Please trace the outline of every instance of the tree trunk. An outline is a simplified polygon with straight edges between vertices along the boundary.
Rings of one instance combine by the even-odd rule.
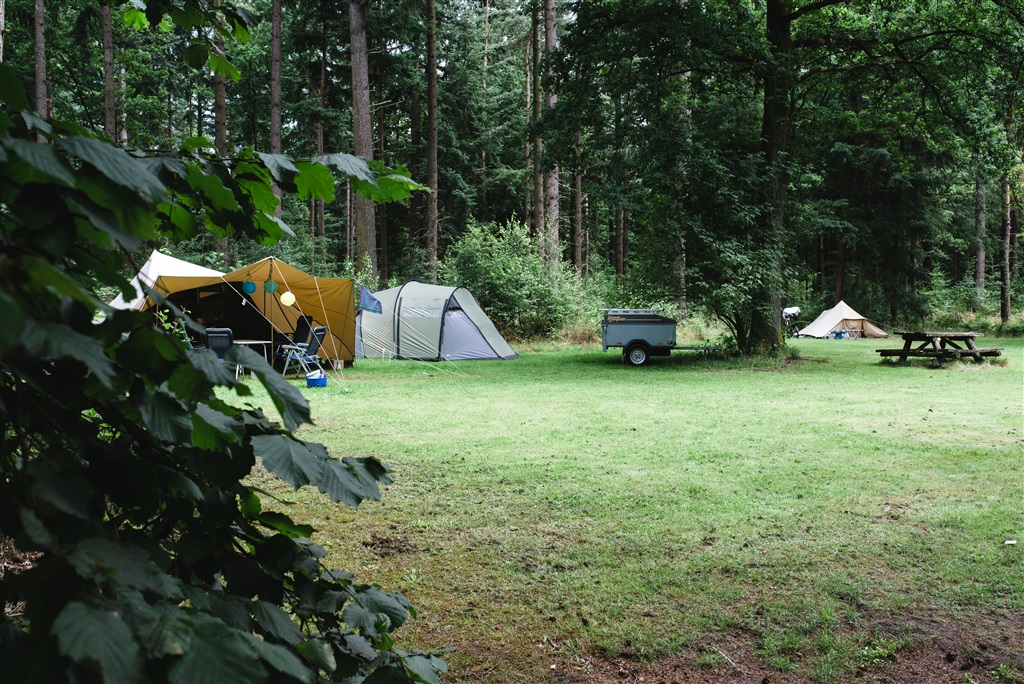
[[[422,161],[423,157],[422,145],[421,104],[422,97],[419,90],[414,90],[411,95],[411,111],[410,115],[411,123],[411,146],[414,157],[412,166],[419,174],[423,171]],[[423,225],[423,197],[421,192],[414,192],[410,200],[410,223],[409,227],[411,240],[416,245],[425,246],[423,240],[424,236]]]
[[[5,4],[6,0],[0,0],[0,63],[3,63],[4,46],[6,31],[6,6]]]
[[[555,164],[545,173],[545,215],[544,219],[546,250],[546,261],[550,268],[556,268],[561,255],[559,228],[559,202],[560,198],[559,187],[559,169]],[[550,60],[558,46],[557,27],[557,13],[556,0],[545,0],[544,11],[545,51],[545,59],[548,63],[547,72],[549,79],[553,75]],[[545,93],[545,111],[551,111],[557,103],[557,95],[550,85]]]
[[[436,0],[428,0],[427,5],[427,135],[427,184],[429,191],[426,200],[426,241],[427,275],[429,283],[436,283],[437,272],[439,230],[438,203],[437,199],[438,183],[438,109]]]
[[[349,0],[352,65],[354,148],[355,154],[369,160],[373,160],[372,118],[370,100],[367,44],[365,20],[365,8],[359,0]],[[376,280],[378,272],[375,217],[375,207],[371,200],[358,196],[354,199],[357,268],[362,268],[365,263],[369,263],[371,279]]]
[[[226,78],[220,74],[214,74],[213,80],[214,86],[214,140],[217,153],[222,159],[227,156],[227,141],[226,137],[227,123]],[[220,244],[225,267],[229,270],[235,265],[229,238],[223,238]],[[214,48],[219,54],[224,55],[224,44],[222,34],[216,33],[214,37]]]
[[[1002,250],[1000,296],[1000,317],[1003,324],[1008,323],[1011,313],[1011,246],[1012,224],[1012,204],[1011,185],[1008,177],[1003,183]]]
[[[765,218],[767,233],[763,244],[768,253],[769,272],[764,274],[765,285],[755,294],[746,352],[769,352],[781,345],[781,287],[783,259],[785,205],[788,180],[788,162],[786,158],[790,138],[792,77],[790,72],[793,49],[790,0],[767,0],[766,31],[771,54],[763,76],[762,154],[763,158],[763,195],[768,214]]]
[[[577,271],[581,271],[583,263],[582,258],[582,241],[583,211],[582,188],[582,139],[581,132],[577,130],[574,152],[573,189],[573,229],[572,233],[573,251],[573,263]]]
[[[615,263],[615,273],[620,277],[625,275],[625,210],[623,205],[619,204],[615,210],[615,227],[614,231],[615,245],[614,255]]]
[[[36,110],[39,115],[45,117],[49,117],[49,105],[47,95],[47,77],[45,39],[45,5],[44,0],[34,0],[34,36],[35,44],[34,48],[35,62],[35,100]],[[40,131],[36,138],[42,143],[45,139]]]
[[[226,126],[227,107],[226,96],[226,78],[220,74],[214,74],[213,80],[214,86],[214,136],[215,147],[219,156],[227,157]],[[218,32],[214,38],[215,50],[220,54],[224,54],[224,45],[223,38]]]
[[[485,118],[482,122],[482,128],[487,129],[489,123],[486,119],[488,104],[488,80],[487,82],[489,60],[490,26],[490,0],[484,0],[484,35],[482,57],[482,83],[483,104],[482,111]],[[480,152],[480,172],[479,215],[486,216],[488,203],[488,166],[486,142],[482,141]]]
[[[282,154],[282,123],[281,78],[282,21],[281,0],[272,0],[271,43],[270,101],[270,154]],[[282,210],[281,204],[282,192],[275,182],[272,189],[279,202],[274,211],[275,217],[280,218]]]
[[[836,275],[834,292],[833,305],[837,304],[845,298],[845,276],[847,268],[847,248],[844,241],[840,238],[838,249],[836,268]]]
[[[113,30],[111,9],[109,5],[103,4],[102,11],[103,53],[104,63],[104,129],[107,136],[113,141],[116,137],[116,111],[113,46]]]
[[[389,219],[388,203],[383,203],[379,209],[378,215],[379,229],[378,241],[379,253],[379,270],[381,281],[386,283],[390,276],[389,253]],[[380,106],[378,121],[379,159],[384,159],[386,155],[387,125],[385,108]]]
[[[533,147],[533,140],[532,135],[527,135],[524,142],[524,167],[525,171],[524,178],[524,221],[528,224],[531,236],[533,234],[533,157],[532,153]],[[533,119],[532,101],[533,103],[532,88],[533,40],[536,32],[532,29],[525,42],[524,66],[525,100],[525,129],[529,132]]]
[[[532,142],[533,180],[533,209],[532,228],[538,242],[538,251],[543,261],[545,253],[544,244],[545,240],[544,227],[544,197],[543,178],[541,167],[542,143],[538,127],[541,114],[540,42],[539,17],[539,8],[534,3],[531,13],[531,40],[532,44],[531,63],[532,87]]]
[[[985,288],[986,260],[986,233],[987,213],[986,202],[987,186],[978,173],[975,184],[976,194],[975,217],[976,252],[975,269],[975,285],[979,303],[983,296]]]
[[[327,35],[323,32],[322,39],[320,69],[318,88],[318,97],[319,111],[323,112],[326,107],[326,93],[327,81],[326,77],[327,65]],[[313,202],[314,208],[312,219],[312,236],[321,238],[325,237],[325,198],[315,198]],[[323,155],[325,151],[325,130],[322,115],[317,116],[316,129],[317,155]],[[372,151],[366,158],[372,158]],[[371,135],[371,151],[372,149],[372,133]]]

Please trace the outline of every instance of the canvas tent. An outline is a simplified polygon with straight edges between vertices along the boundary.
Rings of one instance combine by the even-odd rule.
[[[879,338],[888,337],[888,334],[858,313],[844,302],[840,301],[836,306],[823,312],[810,324],[798,332],[800,336],[820,338],[828,337],[843,330],[850,337]]]
[[[142,291],[142,284],[163,295],[173,303],[187,310],[192,318],[209,327],[231,327],[236,338],[278,340],[282,334],[291,334],[300,315],[311,315],[315,325],[324,325],[328,330],[319,354],[324,358],[350,362],[354,357],[355,311],[352,280],[342,278],[320,278],[312,276],[272,256],[225,274],[154,251],[132,282],[137,294],[128,302],[120,295],[110,303],[113,308],[143,310],[153,307],[154,301]],[[287,307],[280,299],[286,291],[295,295],[295,303]]]
[[[374,293],[374,310],[364,308],[357,317],[356,356],[364,358],[395,358],[427,361],[450,360],[487,360],[512,359],[518,356],[502,337],[472,294],[466,288],[441,286],[410,281],[401,286]]]

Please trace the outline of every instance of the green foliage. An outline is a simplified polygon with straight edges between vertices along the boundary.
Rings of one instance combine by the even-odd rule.
[[[335,460],[323,446],[299,440],[292,432],[311,418],[302,394],[251,350],[236,347],[225,360],[254,372],[284,424],[273,423],[260,409],[235,405],[252,392],[211,351],[186,351],[179,335],[143,312],[110,310],[94,293],[103,287],[127,292],[130,284],[120,273],[124,252],[138,250],[144,242],[196,235],[204,225],[213,235],[272,244],[289,229],[272,217],[271,178],[286,189],[324,192],[324,166],[243,152],[226,161],[203,155],[205,140],[189,141],[182,151],[149,156],[114,146],[80,128],[33,115],[12,71],[0,64],[5,105],[0,114],[0,360],[0,534],[36,557],[32,569],[0,580],[0,602],[25,602],[24,616],[0,621],[0,669],[4,681],[65,681],[274,682],[361,681],[434,682],[446,666],[436,655],[395,648],[391,633],[416,613],[407,600],[324,565],[326,551],[309,540],[313,528],[263,508],[259,490],[242,482],[258,460],[294,487],[312,485],[335,501],[351,505],[380,496],[379,485],[390,483],[387,468],[373,457]],[[351,157],[349,172],[372,181],[370,168]],[[202,18],[169,9],[176,22],[206,21]],[[174,311],[190,328],[199,329],[184,312]],[[318,183],[303,183],[306,173],[317,174]]]
[[[526,226],[510,222],[500,226],[492,224],[472,224],[461,238],[451,246],[440,270],[441,280],[469,288],[502,330],[521,337],[531,337],[546,334],[556,330],[576,316],[595,316],[603,298],[590,288],[596,281],[585,281],[572,269],[564,264],[553,270],[542,263],[535,243],[530,239]]]

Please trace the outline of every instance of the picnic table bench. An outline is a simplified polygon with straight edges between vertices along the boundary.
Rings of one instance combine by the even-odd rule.
[[[984,357],[1000,356],[1003,348],[977,348],[974,340],[982,334],[973,332],[933,332],[907,331],[898,333],[905,342],[901,349],[880,349],[876,350],[883,358],[897,356],[902,364],[909,357],[923,357],[936,359],[938,361],[959,360],[968,356],[980,363]]]

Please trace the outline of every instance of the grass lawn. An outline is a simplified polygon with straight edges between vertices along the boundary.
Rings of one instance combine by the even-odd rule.
[[[362,359],[326,388],[304,388],[316,423],[301,430],[303,438],[325,444],[334,456],[376,455],[393,469],[394,482],[381,498],[352,511],[312,491],[277,488],[291,503],[282,509],[319,529],[315,539],[330,551],[329,563],[408,596],[420,614],[397,634],[401,647],[450,648],[451,682],[738,681],[1004,681],[1024,681],[1024,340],[983,338],[980,345],[1006,348],[996,362],[898,365],[880,362],[874,350],[901,342],[795,340],[796,361],[706,361],[694,352],[677,352],[639,369],[623,365],[617,349],[515,345],[522,356],[515,361],[432,364]],[[912,679],[915,668],[951,678]],[[271,407],[254,382],[255,401]]]

